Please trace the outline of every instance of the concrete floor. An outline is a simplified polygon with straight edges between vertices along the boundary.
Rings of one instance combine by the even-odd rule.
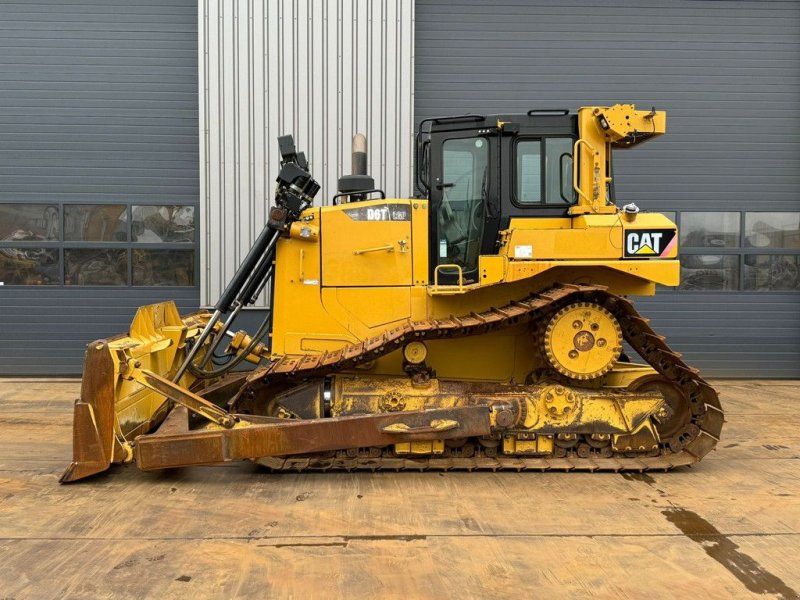
[[[267,474],[248,463],[145,474],[128,465],[83,483],[59,487],[56,479],[71,457],[71,405],[79,390],[78,382],[0,380],[0,599],[95,598],[372,598],[596,597],[623,598],[699,598],[796,597],[800,587],[800,385],[796,382],[717,381],[728,420],[718,451],[690,470],[640,475],[567,473],[416,473]]]

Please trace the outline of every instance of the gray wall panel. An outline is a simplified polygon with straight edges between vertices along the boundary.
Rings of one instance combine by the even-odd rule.
[[[789,293],[721,293],[701,292],[693,293],[664,291],[654,298],[635,298],[637,309],[650,319],[655,330],[666,336],[669,344],[684,355],[688,363],[701,369],[707,375],[738,377],[800,377],[800,295]]]
[[[602,3],[583,0],[489,1],[477,0],[418,0],[416,9],[415,84],[415,118],[448,114],[526,111],[530,109],[633,102],[643,109],[654,105],[668,111],[666,136],[628,153],[618,152],[615,159],[618,200],[660,210],[733,210],[800,211],[800,131],[800,2],[761,1],[617,0]],[[796,293],[665,293],[656,298],[640,300],[640,308],[689,360],[711,375],[783,377],[800,377],[800,296]]]
[[[199,297],[197,288],[88,288],[80,290],[65,288],[42,290],[38,288],[3,286],[0,292],[0,376],[75,375],[81,373],[85,345],[94,340],[126,332],[138,306],[168,299],[175,300],[182,314],[197,310]]]
[[[0,201],[52,203],[62,201],[101,202],[137,201],[197,204],[199,195],[198,93],[197,58],[197,2],[193,0],[47,0],[38,2],[0,2]],[[199,288],[6,287],[0,287],[0,375],[59,375],[79,373],[86,342],[126,331],[138,305],[176,298],[182,311],[195,310],[199,303]]]

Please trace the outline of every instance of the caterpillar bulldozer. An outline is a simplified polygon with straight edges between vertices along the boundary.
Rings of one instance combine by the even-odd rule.
[[[361,134],[354,137],[353,174],[339,179],[338,192],[327,206],[312,205],[320,187],[290,135],[279,138],[281,165],[268,222],[213,309],[181,317],[172,301],[140,307],[127,334],[93,342],[87,346],[81,395],[74,407],[74,458],[60,479],[69,483],[107,470],[112,463],[134,463],[143,471],[251,459],[274,471],[448,469],[619,471],[667,470],[696,463],[717,445],[724,418],[717,394],[639,315],[628,297],[654,295],[657,285],[676,286],[679,279],[676,226],[665,216],[615,204],[612,151],[634,147],[666,132],[666,113],[620,104],[567,110],[533,110],[526,114],[457,116],[422,120],[416,135],[416,197],[389,199],[366,173],[366,143]],[[252,335],[231,327],[242,311],[266,291],[270,300],[265,320]]]

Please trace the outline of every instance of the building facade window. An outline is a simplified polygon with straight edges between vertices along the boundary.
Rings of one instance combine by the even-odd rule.
[[[0,203],[0,285],[129,286],[177,286],[192,287],[197,285],[196,205],[186,205],[115,203],[92,204],[59,202],[55,203]]]
[[[680,235],[679,251],[681,266],[681,282],[678,290],[693,291],[735,291],[780,292],[800,290],[800,212],[715,212],[681,211],[666,214],[678,224]]]

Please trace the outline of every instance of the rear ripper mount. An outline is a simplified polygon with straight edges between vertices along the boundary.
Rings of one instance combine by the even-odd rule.
[[[666,470],[696,463],[717,445],[724,419],[716,392],[659,337],[626,299],[607,293],[601,286],[561,285],[498,309],[440,320],[410,323],[378,337],[323,355],[284,356],[251,373],[233,375],[197,394],[170,390],[169,382],[160,381],[159,390],[178,404],[155,432],[128,440],[114,431],[113,364],[105,340],[89,346],[81,400],[75,404],[75,459],[60,479],[67,483],[107,469],[111,462],[135,462],[142,470],[148,470],[249,459],[275,470],[384,469],[478,469],[624,471]],[[231,403],[233,407],[271,385],[295,386],[308,379],[326,376],[398,350],[410,341],[471,336],[525,322],[535,327],[561,308],[575,302],[591,302],[604,308],[619,321],[624,338],[660,375],[656,382],[673,386],[681,399],[674,408],[688,411],[684,423],[666,439],[658,439],[654,447],[599,444],[603,436],[561,434],[563,443],[507,456],[495,445],[479,443],[486,439],[505,440],[505,434],[554,437],[538,430],[521,431],[521,397],[530,396],[531,386],[517,386],[516,397],[504,388],[483,402],[475,395],[468,397],[467,404],[431,410],[397,411],[366,415],[303,419],[230,413],[203,399],[225,389],[241,388]],[[396,453],[396,444],[440,441],[452,440],[440,456],[410,457]],[[214,412],[221,418],[206,426],[190,430],[189,410]],[[609,392],[618,405],[654,397],[654,393]],[[622,443],[648,439],[641,430],[622,435]]]

